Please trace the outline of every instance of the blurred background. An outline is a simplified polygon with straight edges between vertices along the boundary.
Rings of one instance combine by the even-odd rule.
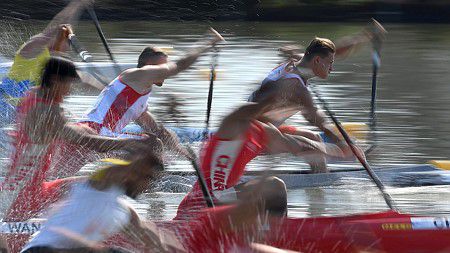
[[[153,19],[162,20],[246,20],[283,21],[318,21],[322,22],[333,21],[357,21],[366,20],[371,17],[381,19],[385,22],[450,22],[450,1],[444,0],[167,0],[163,1],[147,0],[102,0],[95,3],[97,13],[101,19],[122,20],[144,20]],[[2,18],[25,19],[51,19],[66,2],[59,0],[2,0],[0,4]]]

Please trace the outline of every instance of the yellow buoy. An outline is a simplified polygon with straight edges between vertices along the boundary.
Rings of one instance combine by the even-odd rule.
[[[342,123],[342,125],[345,130],[349,135],[351,137],[356,139],[360,141],[364,141],[368,138],[367,137],[369,131],[369,127],[366,123],[350,122],[345,122],[347,123]],[[334,126],[333,130],[337,135],[339,132],[336,127],[337,126]]]
[[[437,168],[444,170],[450,170],[450,160],[431,160],[427,162],[430,164],[431,164]]]

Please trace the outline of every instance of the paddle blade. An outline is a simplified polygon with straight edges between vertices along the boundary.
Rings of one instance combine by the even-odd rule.
[[[450,170],[450,160],[431,160],[427,162],[430,164],[431,164],[436,167],[443,170]]]
[[[345,122],[347,123],[342,123],[344,130],[348,133],[350,137],[359,141],[366,141],[369,132],[369,128],[367,124],[366,123],[350,122]],[[334,126],[333,130],[336,134],[340,134],[339,133],[338,129]]]
[[[199,69],[198,75],[203,79],[206,80],[211,80],[211,73],[212,75],[211,69]],[[219,76],[220,78],[223,74],[224,70],[220,69],[215,69],[214,72],[214,81],[216,81]]]

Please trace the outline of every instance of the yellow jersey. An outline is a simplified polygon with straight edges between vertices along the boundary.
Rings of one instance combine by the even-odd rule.
[[[18,53],[17,52],[13,63],[8,74],[8,78],[9,78],[17,82],[20,82],[26,80],[30,80],[30,86],[40,85],[42,73],[46,63],[50,57],[50,53],[48,48],[46,47],[41,53],[34,58],[30,59],[25,58]]]

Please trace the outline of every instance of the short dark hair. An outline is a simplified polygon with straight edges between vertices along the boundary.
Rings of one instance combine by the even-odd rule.
[[[58,57],[50,57],[45,66],[43,72],[41,82],[42,87],[50,88],[53,84],[51,82],[51,76],[56,76],[60,79],[72,78],[77,79],[80,77],[76,71],[76,67],[72,61]]]
[[[137,67],[139,68],[145,66],[147,63],[149,59],[157,57],[167,56],[167,54],[163,52],[160,48],[154,47],[148,46],[150,47],[145,47],[139,56],[138,61]]]
[[[314,56],[318,55],[323,58],[323,57],[327,57],[330,53],[334,53],[336,52],[336,48],[334,43],[330,40],[328,39],[315,37],[310,43],[306,49],[304,55],[305,60],[310,61]]]

